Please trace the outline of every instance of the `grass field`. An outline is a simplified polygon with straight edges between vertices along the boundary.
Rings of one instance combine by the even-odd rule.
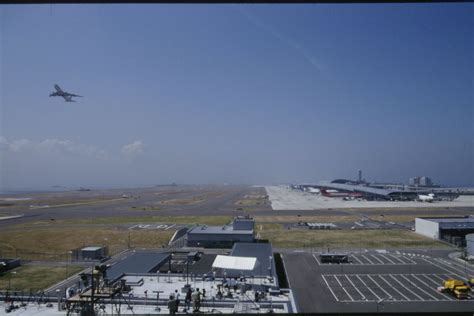
[[[440,242],[418,235],[413,232],[405,230],[285,230],[281,225],[275,224],[259,224],[256,229],[262,239],[269,239],[274,247],[290,248],[319,247],[323,249],[329,247],[332,249],[343,248],[397,248],[401,249],[408,248],[435,247],[448,247]]]
[[[39,260],[66,260],[67,252],[73,249],[89,245],[101,245],[108,246],[110,254],[114,254],[124,249],[128,248],[129,243],[131,247],[151,247],[155,248],[167,245],[174,231],[172,230],[126,230],[117,228],[89,227],[77,226],[79,227],[42,227],[16,230],[0,231],[0,255],[7,257],[21,257],[22,259]]]
[[[44,289],[82,270],[83,268],[78,266],[70,265],[68,267],[62,266],[61,267],[53,266],[24,265],[7,272],[0,276],[0,289],[8,289],[10,284],[11,285],[10,289],[20,291],[35,291]]]
[[[67,252],[73,249],[89,245],[99,245],[108,246],[111,255],[119,252],[129,247],[148,247],[155,248],[167,245],[175,230],[129,230],[124,227],[114,227],[113,225],[154,222],[165,223],[221,225],[231,222],[231,216],[141,216],[139,217],[113,217],[89,219],[73,219],[49,221],[39,221],[16,225],[0,231],[0,257],[19,257],[32,260],[66,260]]]

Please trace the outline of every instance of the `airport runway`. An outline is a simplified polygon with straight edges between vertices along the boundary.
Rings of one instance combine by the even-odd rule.
[[[226,215],[231,216],[249,214],[255,216],[266,216],[270,215],[333,216],[356,215],[361,216],[394,215],[410,215],[415,213],[419,215],[455,216],[466,215],[474,215],[474,207],[423,209],[347,209],[343,208],[310,210],[285,210],[273,211],[269,202],[264,205],[247,205],[241,206],[236,203],[248,194],[255,194],[266,195],[265,189],[261,187],[239,186],[184,185],[178,186],[90,191],[76,191],[10,196],[14,198],[32,198],[30,200],[15,202],[13,207],[0,207],[0,213],[11,216],[24,215],[23,217],[0,220],[0,227],[7,227],[14,224],[43,220],[85,218],[121,216],[154,216],[164,215],[168,216],[185,215],[193,216],[204,215]],[[124,194],[128,198],[121,198]],[[192,199],[197,199],[194,203]]]
[[[2,207],[0,211],[9,215],[25,215],[21,217],[0,221],[0,227],[32,221],[59,219],[65,219],[122,216],[130,216],[189,215],[193,216],[206,215],[228,215],[232,216],[245,214],[243,210],[238,210],[237,202],[249,194],[265,194],[264,189],[247,186],[180,186],[176,187],[123,190],[96,191],[82,192],[72,192],[32,195],[32,200],[13,207]],[[103,196],[105,200],[82,205],[75,205],[55,206],[44,201],[59,200],[66,199],[75,201],[88,200],[98,195]],[[251,213],[255,211],[266,213],[271,210],[270,205],[261,205],[257,206],[246,206],[242,208]],[[31,203],[39,201],[42,203],[31,208]],[[54,204],[63,205],[61,201]],[[128,198],[121,198],[125,194]]]

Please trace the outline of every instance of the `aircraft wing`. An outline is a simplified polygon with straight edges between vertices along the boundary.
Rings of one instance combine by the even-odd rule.
[[[68,96],[73,97],[82,97],[82,96],[70,93],[66,93],[68,92],[64,93]]]

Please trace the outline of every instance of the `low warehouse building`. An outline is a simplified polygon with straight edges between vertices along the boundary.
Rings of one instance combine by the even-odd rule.
[[[415,223],[415,231],[419,234],[435,239],[443,240],[458,246],[465,246],[465,241],[466,235],[474,233],[474,217],[465,216],[463,217],[452,217],[416,218]]]
[[[84,248],[76,249],[72,250],[71,254],[71,258],[74,260],[101,260],[106,257],[107,257],[108,253],[108,249],[107,247],[95,246],[89,246]]]
[[[230,225],[216,226],[199,225],[192,228],[187,232],[187,239],[186,243],[188,247],[224,248],[231,248],[235,242],[254,242],[254,220],[249,217],[236,217]]]

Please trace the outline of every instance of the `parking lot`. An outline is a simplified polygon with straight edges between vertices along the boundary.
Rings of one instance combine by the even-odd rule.
[[[430,256],[430,251],[373,250],[369,251],[348,251],[349,263],[321,263],[318,253],[305,252],[284,254],[284,261],[290,285],[294,291],[300,312],[345,312],[349,311],[366,312],[375,312],[381,309],[387,312],[433,312],[438,311],[449,312],[474,310],[474,291],[468,299],[460,300],[447,293],[441,293],[436,289],[442,285],[444,280],[451,278],[460,279],[464,281],[474,276],[474,267],[450,258],[445,254],[434,251],[435,256]]]
[[[334,298],[338,302],[360,302],[379,301],[383,300],[396,302],[401,301],[409,301],[413,302],[420,301],[452,301],[457,299],[448,294],[438,292],[437,287],[446,279],[451,276],[447,274],[346,274],[342,275],[338,274],[327,274],[321,276]]]

